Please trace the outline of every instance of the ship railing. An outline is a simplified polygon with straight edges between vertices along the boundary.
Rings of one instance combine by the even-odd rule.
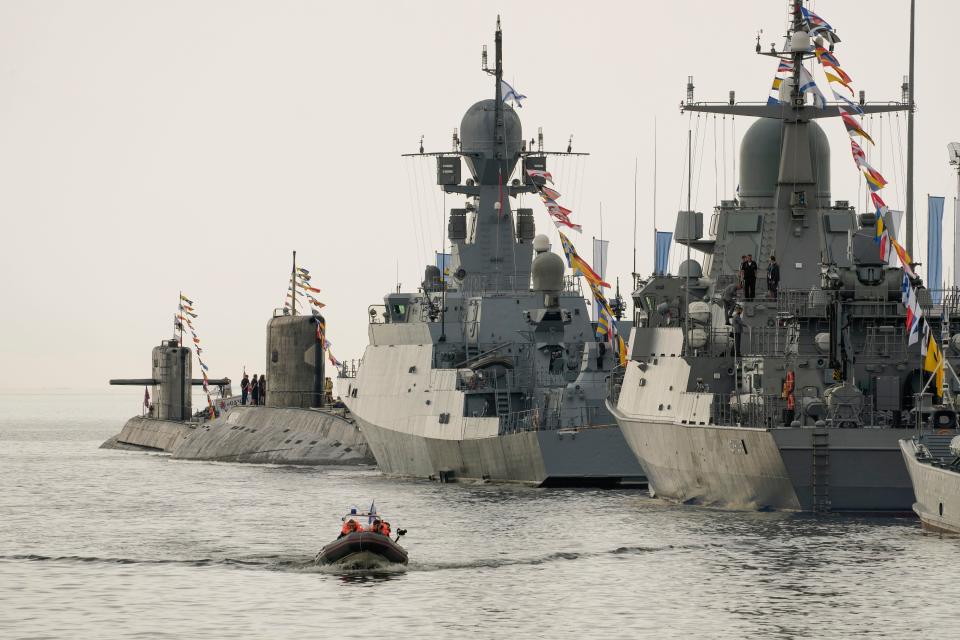
[[[716,425],[741,426],[755,428],[771,428],[784,425],[784,412],[787,403],[779,395],[767,394],[734,393],[732,394],[715,394],[711,406],[710,416],[711,423]]]
[[[536,370],[535,375],[535,386],[540,387],[549,388],[564,387],[570,382],[565,373],[561,372],[545,370]]]
[[[906,328],[899,324],[895,325],[889,324],[882,325],[872,324],[865,327],[864,337],[861,354],[865,356],[901,356],[906,352],[907,342]]]
[[[823,357],[824,353],[819,350],[815,343],[808,339],[801,340],[801,333],[798,327],[787,324],[781,326],[767,327],[745,327],[741,340],[741,356],[778,356],[797,355],[803,357]],[[862,333],[862,344],[856,336],[857,352],[867,356],[902,356],[906,349],[906,334],[902,326],[887,324],[868,324]],[[706,345],[693,349],[685,340],[684,353],[693,353],[699,356],[718,357],[733,355],[734,339],[732,331],[729,327],[697,327],[706,333]]]
[[[753,327],[744,327],[741,339],[741,355],[761,355],[782,356],[788,353],[797,353],[799,346],[797,342],[798,332],[789,326]],[[694,348],[685,339],[684,353],[694,353],[699,356],[718,357],[733,355],[735,341],[731,326],[718,326],[716,327],[696,327],[707,335],[704,346]],[[811,355],[815,355],[814,348],[810,346]]]
[[[927,292],[918,296],[921,307],[926,315],[932,315],[940,318],[945,310],[953,318],[960,316],[960,287],[951,287],[953,288],[933,289],[919,290]]]
[[[248,396],[247,404],[242,406],[270,406],[274,408],[289,408],[322,409],[345,415],[346,411],[345,406],[339,398],[335,398],[332,393],[276,389],[268,388],[267,396],[273,404],[267,405],[263,399],[258,405],[252,404],[252,398]]]
[[[359,360],[353,359],[355,360],[344,361],[338,369],[338,377],[343,378],[348,378],[352,379],[356,378],[360,362]]]
[[[744,393],[715,394],[711,405],[710,423],[717,425],[772,429],[791,426],[786,399],[777,394]],[[887,423],[874,408],[873,396],[862,395],[857,402],[835,402],[820,413],[813,417],[804,415],[803,408],[805,400],[801,393],[795,392],[795,410],[791,420],[799,422],[801,426],[814,427],[819,420],[825,428],[859,428],[865,426],[882,426]]]
[[[607,398],[612,405],[616,406],[621,392],[625,373],[625,369],[618,364],[610,373],[606,380],[607,388]]]
[[[778,291],[775,302],[778,313],[804,317],[826,318],[827,313],[827,307],[830,300],[829,293],[820,289],[787,289]]]
[[[532,431],[555,430],[567,428],[577,428],[599,426],[607,426],[613,423],[613,419],[604,408],[593,406],[583,406],[575,408],[567,408],[545,411],[537,408],[513,412],[500,416],[500,424],[499,431],[500,435]]]
[[[464,296],[491,295],[526,293],[531,290],[530,276],[500,275],[468,275],[458,287]],[[579,276],[564,276],[563,292],[583,294]]]

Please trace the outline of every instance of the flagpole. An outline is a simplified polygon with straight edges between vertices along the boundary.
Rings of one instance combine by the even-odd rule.
[[[685,295],[684,322],[685,326],[684,333],[684,342],[688,341],[689,331],[690,279],[691,264],[690,266],[691,254],[692,230],[692,204],[691,200],[692,196],[692,131],[688,126],[688,173],[687,216],[687,237],[686,241],[687,251],[687,255],[685,269]]]
[[[653,236],[654,248],[653,257],[654,255],[654,266],[653,273],[657,275],[657,225],[656,221],[657,199],[657,130],[656,117],[654,117],[654,151],[653,166],[654,170],[653,181],[653,222],[654,232]]]
[[[636,263],[637,222],[637,185],[638,163],[638,158],[635,156],[634,188],[633,198],[634,202],[633,219],[633,268],[632,268],[634,279],[635,281],[637,268]]]
[[[297,304],[296,279],[296,249],[292,253],[292,268],[291,275],[292,315],[297,315],[296,304]]]
[[[182,349],[183,343],[182,335],[183,333],[183,320],[178,319],[177,323],[179,327],[179,344]],[[178,309],[182,302],[182,290],[178,292]]]
[[[445,329],[446,293],[447,284],[446,279],[446,273],[448,266],[446,250],[447,246],[447,240],[444,236],[445,227],[442,227],[441,234],[441,244],[442,250],[440,264],[441,307],[440,311],[441,317],[441,333],[437,342],[446,342]],[[446,192],[444,189],[443,196],[442,222],[446,221],[447,212],[446,205]]]

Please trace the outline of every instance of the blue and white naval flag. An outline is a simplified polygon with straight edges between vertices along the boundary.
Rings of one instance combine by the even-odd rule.
[[[372,524],[376,518],[376,514],[375,501],[372,501],[370,507],[368,511],[369,515],[368,520],[368,525]]]
[[[521,94],[505,81],[501,80],[501,84],[502,102],[512,101],[518,107],[522,107],[521,101],[528,97],[522,94]]]
[[[826,98],[817,85],[809,71],[805,68],[801,66],[800,70],[799,79],[800,85],[799,89],[801,93],[805,93],[810,92],[813,96],[813,103],[815,107],[823,109],[826,105]]]

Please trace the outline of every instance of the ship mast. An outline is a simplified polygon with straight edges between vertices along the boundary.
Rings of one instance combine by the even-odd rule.
[[[498,170],[501,174],[500,180],[503,181],[502,171],[504,161],[507,157],[506,146],[505,125],[503,111],[502,80],[502,35],[500,18],[498,14],[495,36],[495,109],[495,131],[497,147],[496,156],[498,160]]]
[[[791,106],[795,109],[799,109],[805,107],[805,94],[800,92],[800,74],[804,58],[804,51],[796,50],[791,45],[793,66],[793,85],[791,88]],[[793,17],[791,33],[796,33],[804,30],[802,14],[801,10],[802,4],[802,0],[794,0],[793,5]]]
[[[914,111],[915,79],[914,75],[915,27],[915,0],[911,0],[910,9],[909,71],[908,84],[908,113],[907,118],[908,122],[907,141],[907,175],[905,216],[906,230],[906,249],[908,254],[913,255],[914,209]]]
[[[297,304],[296,277],[297,270],[296,263],[296,253],[295,249],[292,254],[291,288],[291,301],[292,315],[297,315],[296,304]]]

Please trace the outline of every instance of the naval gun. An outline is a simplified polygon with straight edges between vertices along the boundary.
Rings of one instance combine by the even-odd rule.
[[[153,386],[153,402],[150,407],[149,417],[164,420],[188,420],[192,413],[192,401],[190,387],[203,385],[203,379],[192,379],[192,367],[191,348],[182,346],[175,338],[163,341],[152,350],[152,377],[139,379],[111,379],[108,384],[116,386]],[[208,379],[208,384],[228,388],[231,382],[230,378]]]

